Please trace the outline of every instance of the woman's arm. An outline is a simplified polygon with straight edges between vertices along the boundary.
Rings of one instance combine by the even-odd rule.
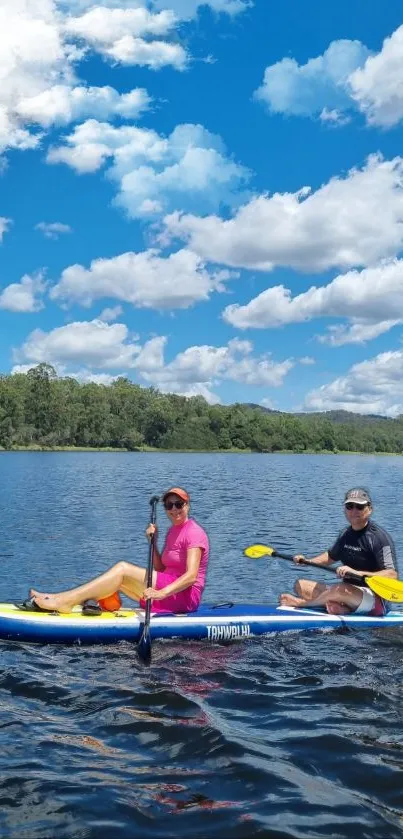
[[[162,589],[157,590],[151,587],[145,589],[143,596],[146,600],[150,598],[159,600],[189,588],[196,581],[199,569],[202,552],[202,548],[192,547],[187,549],[187,565],[186,572],[179,577],[172,583]]]

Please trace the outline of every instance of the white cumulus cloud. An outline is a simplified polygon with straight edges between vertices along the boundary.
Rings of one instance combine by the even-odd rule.
[[[27,123],[35,123],[47,129],[53,125],[63,125],[80,120],[88,116],[100,119],[108,119],[117,116],[127,119],[135,119],[150,106],[150,98],[146,90],[141,88],[136,88],[125,94],[120,94],[113,88],[109,86],[98,87],[81,85],[72,87],[60,84],[49,87],[36,95],[19,99],[14,108],[15,115]]]
[[[152,385],[164,392],[173,392],[188,396],[200,394],[213,403],[221,400],[214,390],[224,381],[231,381],[254,387],[279,387],[295,363],[292,358],[277,362],[268,354],[255,356],[251,342],[234,339],[225,346],[217,347],[208,345],[192,346],[179,353],[169,362],[165,362],[164,355],[167,342],[166,336],[155,336],[141,345],[137,336],[131,336],[126,325],[122,323],[110,324],[96,320],[75,322],[46,332],[40,329],[34,330],[19,349],[14,350],[15,369],[23,372],[36,364],[43,362],[52,364],[58,372],[77,369],[91,372],[92,381],[95,374],[115,375],[109,371],[132,372],[148,385]]]
[[[332,325],[327,328],[327,332],[323,335],[318,335],[317,338],[320,343],[327,344],[334,347],[350,344],[363,344],[378,337],[391,329],[395,326],[403,322],[402,320],[395,320],[391,319],[382,321],[363,320],[359,318],[352,318],[349,325],[340,324]]]
[[[403,351],[399,350],[392,352],[384,352],[371,359],[353,365],[346,375],[340,376],[330,383],[310,391],[306,397],[304,407],[309,410],[321,411],[335,409],[340,409],[365,414],[374,413],[393,417],[403,413]]]
[[[327,337],[322,337],[322,341],[336,346],[347,343],[362,343],[381,334],[403,320],[403,261],[396,259],[361,271],[353,270],[338,276],[327,285],[319,287],[314,286],[293,298],[289,289],[281,285],[268,288],[244,306],[233,304],[227,307],[223,313],[224,320],[241,329],[252,328],[274,328],[288,324],[312,320],[314,318],[348,318],[352,322],[350,326],[337,325],[331,326]]]
[[[372,155],[362,169],[352,169],[343,177],[334,177],[314,192],[307,186],[294,193],[279,193],[257,196],[240,208],[232,218],[224,220],[214,215],[204,217],[176,212],[164,218],[166,237],[185,240],[191,249],[204,259],[226,265],[267,271],[276,266],[287,266],[299,271],[320,272],[334,267],[344,269],[375,264],[379,259],[396,256],[403,247],[403,158],[397,157],[392,160],[385,160],[379,155]]]
[[[86,369],[80,369],[74,372],[74,378],[84,384],[89,383],[95,383],[95,384],[108,386],[112,384],[120,375],[113,375],[105,373],[97,373],[93,371]],[[63,375],[69,375],[66,371]]]
[[[364,113],[369,124],[387,128],[397,125],[403,119],[403,24],[389,37],[385,39],[381,50],[378,54],[368,57],[364,65],[351,74],[349,81],[353,98],[360,109]]]
[[[330,110],[325,106],[319,115],[320,121],[331,126],[339,126],[348,124],[351,120],[351,118],[342,112],[335,108]]]
[[[153,13],[143,6],[132,8],[110,8],[105,5],[92,7],[79,17],[69,17],[64,25],[68,34],[82,40],[96,51],[113,60],[128,65],[146,65],[153,69],[158,69],[164,66],[171,65],[178,69],[184,69],[187,61],[187,53],[179,43],[172,43],[159,39],[160,36],[168,36],[178,23],[176,15],[170,10]]]
[[[255,98],[265,104],[271,112],[299,116],[318,116],[322,122],[332,125],[342,125],[349,121],[348,111],[358,110],[365,116],[367,124],[387,128],[397,125],[403,118],[403,24],[385,39],[379,52],[373,55],[361,41],[340,40],[332,42],[322,55],[316,57],[301,65],[293,58],[288,57],[266,68],[262,85],[254,93]]]
[[[269,354],[258,356],[253,356],[253,347],[250,342],[234,339],[225,346],[217,347],[206,345],[189,347],[168,363],[164,365],[163,356],[164,343],[161,339],[155,345],[155,356],[159,360],[154,369],[142,370],[142,375],[145,380],[162,391],[180,393],[187,396],[201,394],[210,401],[219,401],[219,397],[214,393],[214,389],[224,380],[234,381],[248,386],[263,387],[279,387],[295,363],[291,358],[280,362],[274,362]]]
[[[49,363],[56,367],[63,365],[76,365],[104,370],[123,369],[132,368],[136,357],[141,348],[136,339],[131,338],[127,326],[121,323],[113,324],[108,324],[99,320],[74,322],[64,326],[55,328],[48,332],[38,329],[34,330],[19,349],[15,350],[15,361],[20,364],[27,364]]]
[[[72,228],[68,225],[60,222],[40,222],[35,225],[35,229],[40,230],[46,238],[53,239],[58,239],[60,235],[67,234],[72,232]]]
[[[76,68],[85,55],[85,50],[78,49],[73,36],[67,33],[65,25],[68,4],[58,3],[51,0],[17,0],[0,6],[0,153],[9,148],[27,149],[38,147],[44,133],[40,129],[48,129],[53,125],[61,125],[89,116],[104,118],[119,116],[126,118],[137,117],[149,104],[148,94],[142,89],[120,94],[112,87],[92,87],[80,82],[76,74]]]
[[[42,296],[46,288],[46,283],[44,279],[43,273],[39,272],[32,276],[24,274],[19,283],[12,283],[5,287],[0,293],[0,309],[4,309],[10,311],[19,313],[36,312],[41,310],[44,305],[42,300]]]
[[[187,0],[180,11],[180,3],[160,3],[144,0],[113,0],[100,3],[84,0],[15,0],[0,5],[0,154],[11,148],[23,150],[38,148],[48,129],[91,117],[103,120],[116,118],[135,119],[149,106],[149,96],[143,88],[120,93],[109,85],[99,88],[87,84],[79,78],[79,71],[85,72],[85,60],[93,54],[99,54],[114,64],[141,65],[155,70],[168,65],[182,71],[191,57],[180,41],[179,27],[196,14],[202,4]],[[248,3],[241,0],[211,0],[207,4],[212,9],[234,15],[247,7]]]
[[[323,55],[310,59],[305,65],[299,65],[294,58],[286,58],[266,68],[262,85],[254,93],[255,98],[267,105],[271,112],[300,116],[311,116],[325,111],[329,117],[329,112],[338,114],[353,104],[348,91],[348,80],[352,72],[363,66],[369,54],[368,50],[360,41],[340,40],[331,43]]]
[[[73,84],[71,47],[65,44],[61,32],[55,4],[49,0],[14,0],[16,2],[0,5],[0,152],[8,147],[29,148],[39,144],[40,134],[32,134],[25,128],[16,111],[21,100],[36,96],[57,82]]]
[[[239,202],[239,189],[249,177],[250,172],[227,157],[225,147],[220,137],[212,134],[199,125],[178,125],[167,138],[152,130],[126,125],[117,127],[94,120],[89,120],[76,127],[72,133],[66,137],[63,145],[49,149],[48,163],[65,163],[80,173],[95,172],[108,162],[112,164],[108,170],[108,176],[119,185],[115,203],[123,208],[130,217],[148,217],[180,207],[191,210],[195,206],[211,211],[222,203],[232,205]]]
[[[60,280],[50,293],[52,299],[66,304],[78,303],[84,306],[90,306],[96,299],[109,298],[132,304],[138,308],[177,309],[187,308],[196,303],[208,299],[212,291],[223,291],[225,281],[231,278],[231,273],[225,270],[217,271],[208,271],[200,257],[185,248],[165,258],[156,250],[151,249],[143,252],[130,252],[108,259],[97,259],[92,261],[89,270],[78,264],[70,266],[63,271]]]
[[[107,307],[103,310],[99,316],[99,320],[106,322],[110,322],[118,319],[123,312],[122,306],[118,305],[113,307]]]
[[[259,404],[264,407],[271,410],[275,410],[275,404],[272,399],[267,398],[263,398],[260,402]]]

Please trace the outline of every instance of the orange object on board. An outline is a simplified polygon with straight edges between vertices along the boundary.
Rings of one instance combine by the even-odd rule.
[[[120,609],[121,605],[121,599],[119,593],[115,591],[115,593],[107,597],[98,600],[98,604],[105,610],[110,611],[115,611]]]

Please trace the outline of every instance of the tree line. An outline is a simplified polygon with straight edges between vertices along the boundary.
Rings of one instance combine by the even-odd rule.
[[[21,447],[109,447],[134,451],[149,447],[168,450],[250,450],[258,452],[292,451],[297,452],[311,451],[322,452],[354,451],[366,453],[403,453],[403,418],[363,417],[343,411],[320,414],[292,414],[265,410],[258,406],[244,404],[210,405],[202,396],[186,397],[174,394],[163,394],[154,388],[142,387],[121,376],[111,384],[81,383],[70,377],[58,377],[52,365],[40,364],[23,374],[0,375],[0,446],[6,450]]]

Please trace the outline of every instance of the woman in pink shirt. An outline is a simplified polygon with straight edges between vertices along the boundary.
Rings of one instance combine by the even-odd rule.
[[[106,608],[119,608],[120,598],[114,597],[115,593],[120,592],[132,599],[140,601],[140,605],[144,606],[147,599],[152,599],[152,612],[189,612],[198,608],[204,587],[209,554],[209,543],[207,535],[201,526],[189,517],[190,501],[189,494],[182,488],[174,487],[164,493],[162,500],[171,525],[167,533],[163,551],[159,552],[156,542],[158,534],[156,525],[150,524],[145,532],[149,541],[154,534],[153,571],[152,587],[146,588],[146,569],[121,560],[100,576],[74,589],[54,594],[47,594],[30,589],[31,607],[48,611],[69,612],[76,604],[81,604],[90,599],[103,602]]]

